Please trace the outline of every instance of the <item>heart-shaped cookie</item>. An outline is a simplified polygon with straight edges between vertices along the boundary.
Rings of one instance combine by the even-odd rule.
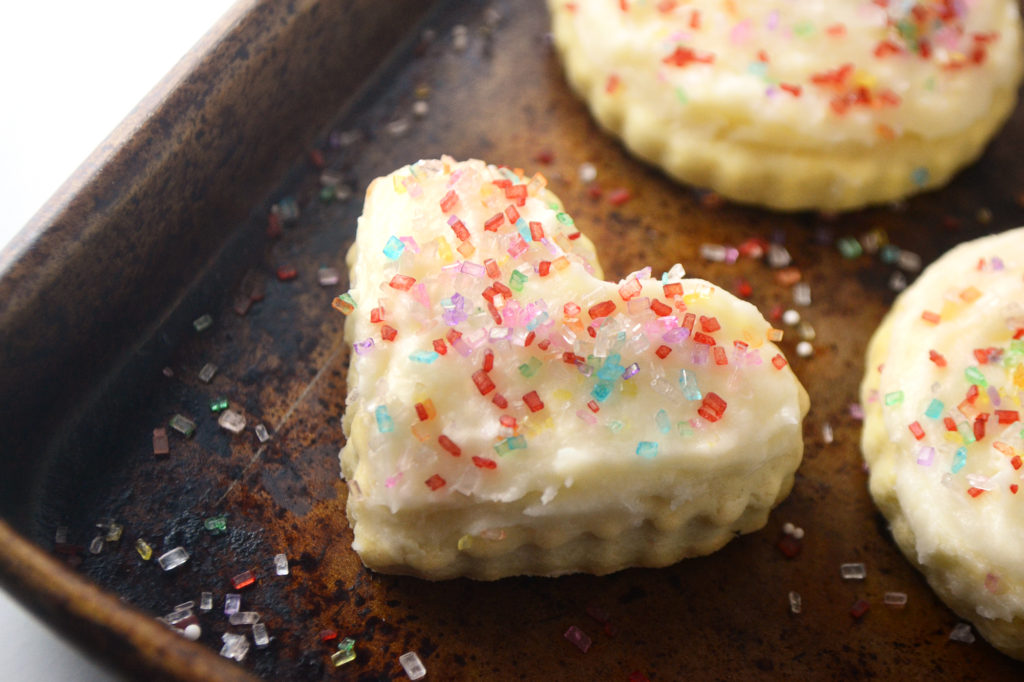
[[[735,535],[763,527],[770,509],[788,493],[802,454],[802,419],[809,407],[806,393],[772,341],[776,334],[753,306],[703,280],[685,279],[679,265],[655,280],[647,268],[616,283],[602,281],[594,249],[538,175],[527,177],[477,161],[458,163],[448,158],[415,163],[371,183],[349,260],[352,289],[334,302],[348,316],[344,332],[353,346],[341,462],[349,488],[347,511],[356,550],[370,569],[439,579],[461,576],[488,579],[520,574],[605,573],[636,565],[659,566],[716,550]]]

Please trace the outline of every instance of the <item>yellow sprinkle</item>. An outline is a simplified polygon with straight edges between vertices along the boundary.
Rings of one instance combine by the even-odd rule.
[[[556,270],[561,271],[568,267],[570,264],[569,260],[565,256],[561,256],[551,263]]]
[[[473,540],[472,536],[467,534],[463,536],[458,540],[457,547],[458,551],[465,551],[471,548]]]
[[[572,392],[565,389],[556,389],[552,394],[552,399],[562,402],[568,402],[572,399],[574,394]]]
[[[402,194],[406,193],[406,189],[400,175],[396,174],[392,176],[394,189],[397,194]]]
[[[443,263],[449,264],[455,261],[454,256],[451,248],[447,241],[444,237],[438,237],[437,241],[438,255]]]
[[[972,303],[979,298],[983,293],[976,288],[977,287],[971,286],[962,291],[959,296],[965,303]]]
[[[629,381],[624,381],[619,384],[621,392],[624,397],[632,398],[638,395],[638,384],[634,379]]]

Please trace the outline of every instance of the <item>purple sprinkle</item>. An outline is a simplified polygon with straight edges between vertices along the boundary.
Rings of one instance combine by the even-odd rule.
[[[991,261],[992,269],[998,271],[1004,269],[1004,264],[1000,257],[996,256],[992,256]]]
[[[992,404],[997,407],[1000,406],[1001,401],[1000,399],[999,392],[994,386],[990,385],[988,388],[988,395]]]
[[[638,364],[634,362],[624,370],[622,377],[624,379],[629,379],[638,374],[639,370]]]
[[[862,406],[858,403],[850,403],[848,409],[851,417],[857,420],[863,420],[864,416],[864,412]]]
[[[359,355],[364,355],[372,351],[374,344],[372,338],[368,338],[363,341],[353,343],[355,352]]]
[[[677,327],[665,333],[661,338],[667,343],[678,343],[689,337],[690,331],[683,327]]]
[[[691,362],[695,365],[702,366],[707,364],[709,355],[708,346],[701,344],[699,347],[694,349],[691,354]]]
[[[592,642],[591,638],[582,631],[577,626],[573,625],[565,632],[564,637],[578,648],[585,654],[591,646]]]
[[[464,260],[461,266],[461,272],[468,275],[478,278],[484,277],[486,273],[486,269],[483,265]]]
[[[919,448],[918,453],[917,463],[922,466],[931,466],[934,460],[935,450],[932,446],[923,446]]]
[[[725,262],[727,264],[733,264],[737,261],[739,256],[739,252],[737,248],[733,247],[727,247],[726,251]]]

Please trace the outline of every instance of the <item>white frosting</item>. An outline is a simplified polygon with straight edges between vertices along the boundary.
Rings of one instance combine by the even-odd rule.
[[[737,1],[701,0],[671,3],[637,0],[621,4],[619,0],[551,1],[561,12],[567,5],[582,56],[623,97],[645,102],[660,119],[647,122],[654,129],[670,126],[705,129],[708,139],[724,135],[746,143],[802,149],[873,143],[882,135],[940,139],[969,128],[988,114],[999,91],[1014,87],[1020,72],[1020,29],[1017,3],[1007,0],[975,0],[952,3],[956,14],[944,18],[941,2],[889,2],[887,8],[866,0]],[[838,85],[817,84],[814,77],[852,65],[849,75]],[[871,105],[853,104],[839,113],[832,104],[859,91],[870,95]],[[678,49],[689,50],[699,60],[679,65],[666,61]],[[797,95],[782,85],[799,88]]]
[[[979,616],[1007,621],[1024,617],[1024,489],[1024,470],[1014,454],[1024,457],[1024,414],[1024,339],[1013,340],[1024,328],[1024,232],[1023,228],[960,245],[933,264],[900,296],[871,344],[862,398],[867,406],[863,449],[871,467],[871,490],[892,521],[910,532],[897,534],[908,555],[928,571],[939,571],[932,584],[954,605],[968,600]],[[978,414],[988,415],[983,438],[975,439],[973,426]],[[976,350],[997,349],[987,362],[980,362]],[[979,396],[966,403],[971,384],[978,384]],[[960,430],[949,432],[944,419],[952,418]],[[925,433],[919,440],[909,426],[916,423]]]
[[[770,463],[791,476],[802,452],[801,421],[808,408],[805,392],[766,335],[770,327],[753,306],[702,280],[673,278],[664,281],[682,284],[683,297],[667,299],[662,282],[642,274],[628,278],[643,287],[630,313],[617,284],[602,281],[593,248],[536,179],[519,213],[525,223],[540,222],[545,241],[530,241],[524,254],[512,258],[507,248],[520,234],[505,219],[496,233],[483,229],[487,220],[513,203],[491,181],[512,177],[517,186],[530,182],[476,160],[462,163],[447,160],[419,162],[371,184],[350,260],[354,310],[347,320],[346,337],[358,347],[372,338],[372,350],[351,355],[346,432],[366,435],[365,450],[351,440],[341,460],[350,485],[350,508],[386,507],[392,513],[482,505],[474,533],[489,528],[488,503],[521,502],[528,516],[569,515],[616,509],[621,522],[640,524],[649,510],[638,500],[656,495],[673,507],[701,493],[716,474],[754,472]],[[696,314],[695,332],[702,330],[700,316],[714,317],[722,329],[708,333],[726,353],[727,365],[717,365],[708,347],[689,338],[664,341],[663,334],[685,321],[682,311],[658,318],[643,297]],[[433,341],[449,334],[442,302],[458,292],[466,298],[466,317],[453,324],[467,344],[480,343],[465,355],[446,341],[447,352],[424,364],[410,356],[434,350]],[[688,400],[677,381],[683,368],[692,374],[703,395],[713,392],[728,403],[720,420],[712,423],[697,415],[703,400]],[[503,324],[495,324],[481,293],[495,281],[508,285],[514,269],[527,275],[522,288],[498,310]],[[497,388],[482,396],[472,379],[490,349],[495,357],[488,375]],[[603,301],[613,301],[615,310],[591,339],[589,308]],[[617,352],[619,369],[607,373],[609,396],[600,403],[594,396],[601,366]],[[448,223],[453,214],[466,226],[474,252],[465,257],[454,250],[461,242]],[[526,446],[499,454],[511,432],[499,422],[503,414],[513,418]],[[384,321],[398,331],[394,341],[385,341],[369,313],[377,305],[386,309]],[[391,238],[413,237],[420,253],[407,246],[395,261],[384,253]],[[502,269],[498,280],[469,273],[492,258]],[[414,405],[430,398],[437,416],[421,424]],[[388,284],[397,273],[417,279],[413,289],[399,292]],[[564,321],[564,306],[572,301],[582,308],[579,325]],[[381,433],[374,415],[384,405],[395,427]],[[533,413],[523,399],[535,390],[545,406]],[[438,443],[442,433],[462,450],[456,458]],[[568,351],[590,361],[581,368],[562,361]],[[458,202],[445,213],[438,203],[452,189]],[[656,456],[637,454],[641,442],[658,444]],[[489,459],[497,468],[475,467],[472,456]],[[662,343],[673,350],[664,360],[654,354]],[[639,373],[626,380],[621,375],[635,361]],[[503,410],[491,401],[499,392],[509,403]],[[427,436],[421,443],[410,430],[418,424]],[[445,484],[433,490],[425,481],[440,476]],[[539,275],[542,260],[553,263],[547,276]],[[534,376],[524,376],[520,366],[534,364]],[[535,334],[529,347],[523,345],[530,329]],[[587,405],[592,399],[600,408],[596,414]],[[778,490],[765,492],[770,505]],[[514,308],[527,312],[517,322]],[[750,345],[741,351],[734,340]]]

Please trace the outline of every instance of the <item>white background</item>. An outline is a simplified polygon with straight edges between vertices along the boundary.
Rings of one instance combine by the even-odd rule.
[[[233,0],[49,0],[45,2],[23,1],[5,3],[0,24],[0,219],[0,249],[6,244],[113,128],[230,6]],[[12,681],[104,682],[116,679],[59,640],[0,589],[0,678]]]

